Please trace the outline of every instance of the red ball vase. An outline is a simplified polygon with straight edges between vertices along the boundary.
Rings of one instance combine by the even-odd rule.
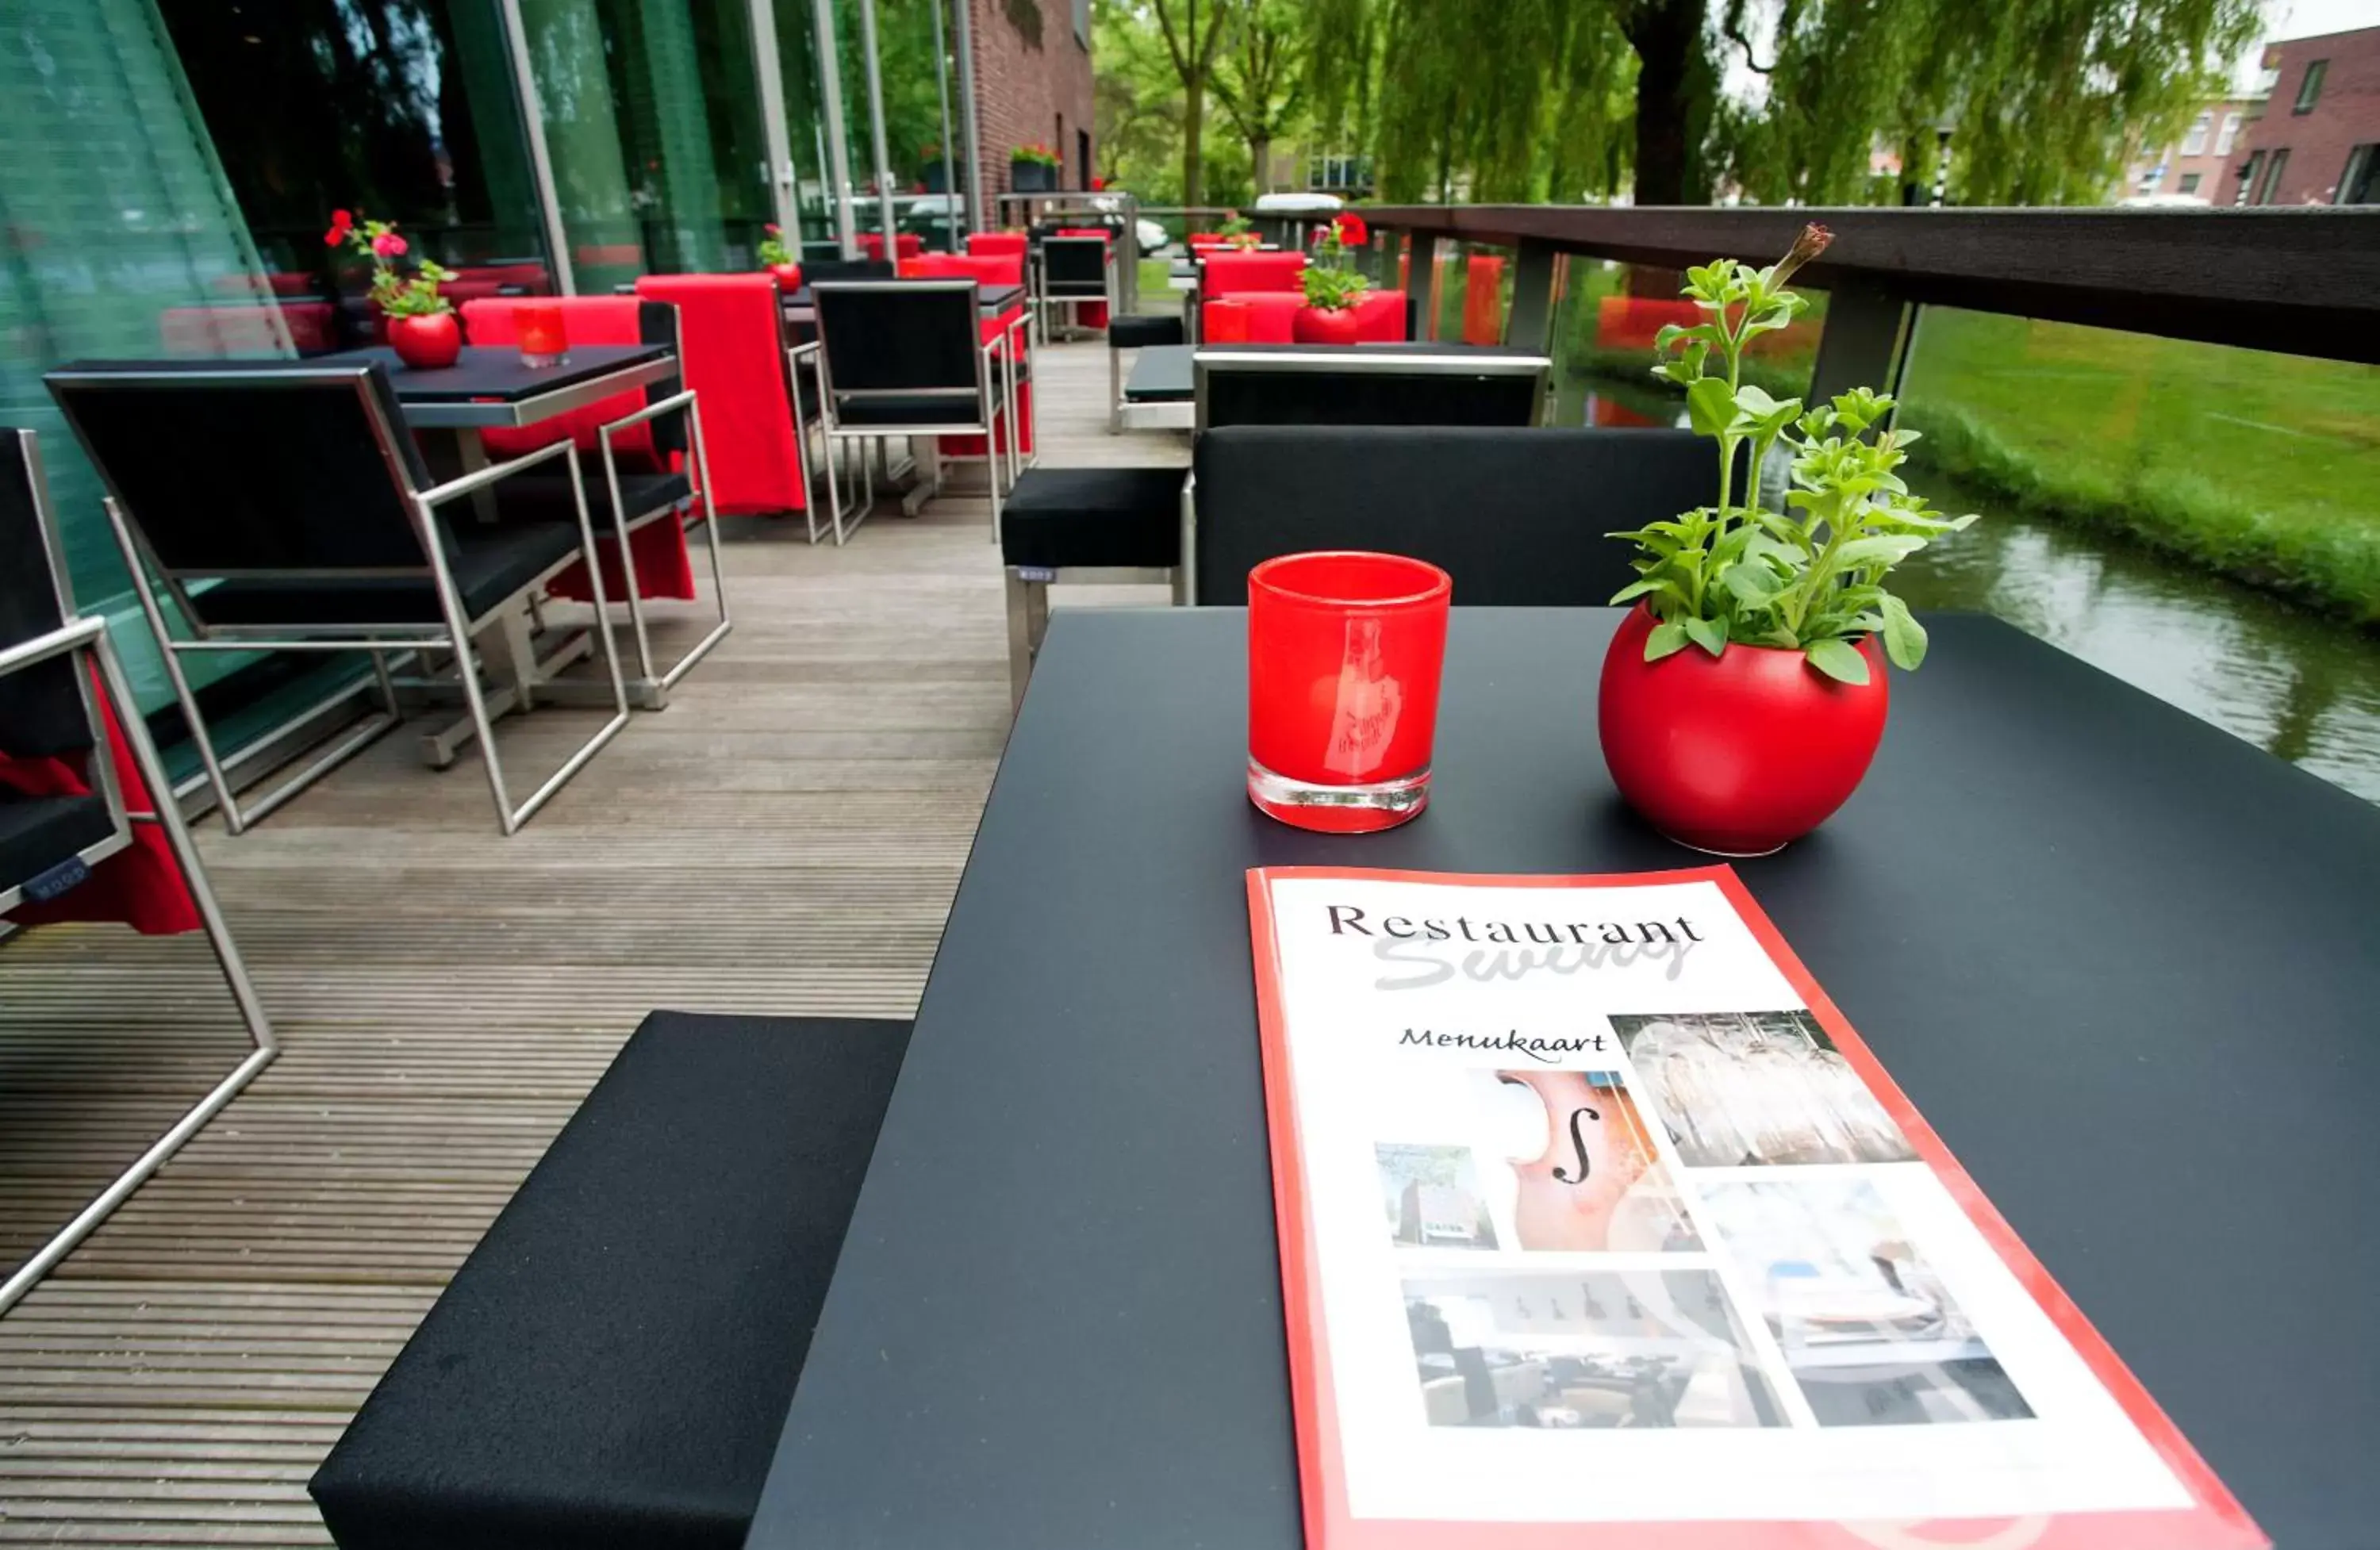
[[[1597,729],[1606,763],[1621,795],[1662,833],[1693,848],[1730,857],[1767,854],[1815,829],[1840,807],[1862,781],[1881,739],[1889,702],[1884,658],[1874,637],[1859,643],[1871,674],[1865,685],[1844,684],[1809,665],[1801,651],[1730,643],[1718,659],[1693,644],[1654,663],[1644,660],[1645,642],[1657,621],[1641,606],[1629,613],[1611,641],[1601,672]]]
[[[789,293],[796,291],[800,288],[802,278],[801,267],[796,261],[768,266],[768,272],[774,276],[781,292]]]
[[[453,366],[458,357],[462,338],[457,320],[452,310],[434,313],[389,317],[386,323],[386,339],[406,366],[418,369],[435,369]]]
[[[1292,317],[1292,336],[1295,343],[1324,345],[1353,345],[1358,342],[1356,314],[1353,308],[1332,309],[1301,306]]]

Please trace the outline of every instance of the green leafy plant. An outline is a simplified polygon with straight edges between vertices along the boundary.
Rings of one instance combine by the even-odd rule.
[[[797,260],[790,246],[784,241],[781,229],[775,223],[764,225],[764,236],[758,246],[758,257],[761,267],[768,268],[795,263]]]
[[[1786,326],[1806,304],[1783,283],[1832,240],[1824,227],[1810,225],[1781,261],[1759,270],[1730,259],[1689,270],[1683,292],[1705,316],[1696,325],[1667,325],[1656,335],[1657,374],[1683,387],[1692,429],[1718,442],[1720,466],[1718,503],[1615,536],[1636,543],[1639,579],[1613,597],[1614,603],[1642,599],[1657,618],[1644,652],[1651,662],[1694,645],[1717,658],[1731,644],[1800,650],[1815,669],[1846,684],[1866,684],[1870,670],[1856,643],[1876,634],[1895,665],[1914,670],[1926,651],[1926,632],[1882,583],[1890,568],[1942,534],[1965,528],[1975,516],[1945,517],[1911,491],[1897,472],[1917,433],[1890,428],[1893,399],[1863,387],[1806,409],[1800,398],[1779,399],[1742,380],[1743,352],[1752,338]],[[1785,512],[1770,511],[1760,503],[1759,473],[1779,448],[1790,461]],[[1750,471],[1740,500],[1733,485],[1747,447]]]
[[[1045,144],[1033,142],[1014,148],[1012,153],[1012,163],[1033,163],[1054,169],[1060,168],[1062,164],[1060,154]]]
[[[408,243],[397,231],[395,223],[359,218],[346,209],[334,210],[331,226],[325,231],[324,245],[334,248],[345,248],[370,261],[372,271],[369,295],[388,317],[435,315],[451,310],[451,304],[438,293],[438,285],[455,278],[454,272],[428,259],[419,260],[414,275],[407,276],[395,268],[395,260],[408,254]]]
[[[1313,258],[1300,276],[1307,307],[1327,310],[1342,310],[1352,307],[1369,288],[1369,282],[1354,269],[1353,252],[1369,239],[1362,217],[1350,214],[1337,217],[1316,236]]]

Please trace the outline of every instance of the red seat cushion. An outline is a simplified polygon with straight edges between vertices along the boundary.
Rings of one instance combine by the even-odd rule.
[[[1299,291],[1302,287],[1301,275],[1308,261],[1303,252],[1212,252],[1202,260],[1201,289],[1203,296],[1237,296],[1251,292]]]
[[[1001,255],[957,255],[936,253],[900,259],[897,270],[902,276],[931,278],[972,278],[988,287],[1023,285],[1024,254]]]
[[[1294,342],[1293,319],[1305,305],[1303,292],[1259,292],[1231,297],[1232,304],[1246,309],[1247,342],[1257,344],[1283,344]],[[1358,341],[1365,343],[1399,343],[1407,341],[1405,293],[1397,289],[1366,292],[1355,304]]]
[[[635,297],[578,297],[537,298],[487,297],[465,301],[460,311],[468,343],[477,346],[516,345],[518,339],[516,311],[522,305],[562,308],[567,339],[585,345],[631,345],[642,343],[640,301]],[[584,453],[600,450],[600,427],[642,408],[648,400],[644,390],[638,387],[528,427],[482,430],[482,443],[493,460],[523,455],[567,437]],[[614,453],[651,469],[660,466],[650,421],[623,430],[613,440]]]
[[[1021,259],[1027,252],[1028,237],[1024,233],[997,232],[970,234],[967,238],[968,255],[981,257],[1015,256]]]
[[[807,508],[807,488],[801,445],[794,421],[779,293],[774,278],[767,273],[648,275],[637,281],[638,297],[678,307],[682,373],[685,383],[698,394],[713,489],[709,491],[714,509],[723,515],[775,514]]]

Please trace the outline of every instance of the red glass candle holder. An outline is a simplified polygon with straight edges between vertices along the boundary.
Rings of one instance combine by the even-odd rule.
[[[564,310],[558,304],[525,304],[515,309],[517,345],[523,364],[536,369],[561,364],[566,357],[567,342]]]
[[[1205,344],[1245,343],[1249,340],[1250,309],[1245,302],[1219,299],[1205,303],[1201,309],[1201,333]]]
[[[1451,587],[1447,572],[1419,560],[1382,553],[1324,551],[1281,556],[1257,565],[1249,575],[1249,796],[1259,810],[1292,826],[1326,832],[1356,833],[1390,829],[1418,816],[1428,803],[1433,744]]]

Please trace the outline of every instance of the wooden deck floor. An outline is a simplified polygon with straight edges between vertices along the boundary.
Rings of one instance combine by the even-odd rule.
[[[210,870],[285,1049],[278,1061],[0,1325],[0,1543],[327,1544],[303,1483],[423,1312],[644,1012],[655,1009],[906,1015],[914,1011],[1009,724],[1000,570],[980,498],[943,498],[915,521],[877,515],[843,549],[808,547],[783,525],[727,524],[734,634],[678,687],[666,712],[640,716],[518,836],[502,838],[473,755],[442,775],[422,768],[410,737],[393,734],[243,838],[201,834]],[[201,938],[140,939],[119,928],[57,926],[0,943],[0,1264],[13,1265],[235,1062],[246,1045]],[[1044,460],[1058,465],[1186,461],[1180,436],[1104,434],[1104,347],[1087,344],[1045,351],[1039,363]],[[584,713],[543,710],[498,733],[517,791],[552,768],[590,724]],[[1104,591],[1100,602],[1163,600],[1145,588]]]

